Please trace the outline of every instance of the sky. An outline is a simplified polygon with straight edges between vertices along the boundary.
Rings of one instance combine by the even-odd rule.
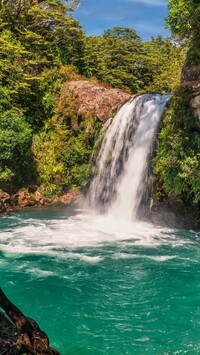
[[[169,35],[169,31],[165,27],[164,19],[167,14],[167,0],[81,0],[81,6],[75,11],[74,16],[81,24],[88,35],[101,35],[107,29],[111,29],[116,26],[133,28],[143,40],[147,40],[160,34],[166,37]]]

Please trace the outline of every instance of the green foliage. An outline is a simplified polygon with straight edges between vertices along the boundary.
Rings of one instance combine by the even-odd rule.
[[[175,40],[169,38],[165,39],[161,36],[157,36],[156,38],[152,38],[152,40],[144,43],[145,53],[144,62],[143,66],[146,68],[144,72],[143,77],[146,82],[146,91],[151,92],[157,91],[162,93],[171,92],[180,84],[180,80],[182,67],[184,63],[185,57],[186,47],[182,46],[174,41]]]
[[[127,28],[115,27],[114,29],[105,31],[104,35],[101,37],[88,37],[86,41],[85,58],[86,74],[89,76],[96,76],[100,81],[104,81],[113,86],[123,89],[128,89],[135,93],[142,87],[142,80],[140,72],[141,68],[140,59],[142,52],[142,46],[141,39],[134,30]]]
[[[171,100],[171,107],[166,112],[164,117],[163,126],[159,138],[160,143],[155,162],[155,173],[157,174],[157,178],[161,181],[163,191],[173,197],[178,197],[188,202],[200,203],[200,135],[195,129],[194,118],[189,107],[190,96],[187,91],[180,90]]]
[[[168,0],[169,11],[169,15],[166,21],[168,26],[172,31],[172,33],[178,36],[183,39],[184,37],[190,38],[194,37],[199,36],[200,16],[200,7],[199,0]]]
[[[36,65],[55,65],[60,64],[60,60],[64,64],[79,61],[81,57],[83,31],[82,31],[79,23],[72,18],[69,14],[72,9],[66,6],[59,0],[31,1],[33,0],[16,0],[12,1],[6,0],[1,2],[0,15],[0,26],[1,30],[8,29],[23,43],[28,51],[31,51],[32,61],[36,60]]]
[[[105,61],[106,53],[105,46],[106,44],[104,38],[100,36],[90,36],[86,38],[86,43],[84,55],[84,61],[85,65],[84,70],[84,74],[89,77],[94,77],[98,79],[99,81],[103,81],[104,75],[108,68],[106,68],[106,59]]]
[[[6,189],[7,189],[10,184],[12,184],[12,181],[15,175],[12,170],[6,167],[3,170],[1,167],[0,172],[0,184],[1,188]]]
[[[143,49],[142,47],[141,38],[137,35],[135,31],[129,28],[125,28],[115,27],[114,29],[105,31],[103,36],[106,42],[107,46],[107,61],[106,65],[110,72],[106,76],[106,81],[112,85],[123,88],[127,88],[134,92],[138,92],[142,85],[142,80],[140,72],[141,68],[141,57]]]
[[[37,131],[44,123],[48,116],[53,110],[53,105],[52,90],[54,94],[56,85],[52,82],[55,78],[57,86],[57,91],[62,81],[62,76],[54,78],[62,65],[72,64],[80,69],[82,65],[82,61],[84,45],[84,34],[78,22],[74,20],[70,13],[71,9],[67,7],[59,0],[33,1],[29,0],[27,1],[15,0],[11,2],[6,0],[1,2],[0,13],[0,78],[3,86],[9,90],[12,103],[23,110],[23,111]],[[51,83],[53,87],[47,87],[45,81],[47,77],[51,77]]]
[[[185,57],[186,49],[177,42],[170,38],[164,39],[160,36],[154,38],[150,41],[142,43],[140,38],[133,29],[116,27],[115,29],[105,31],[103,36],[88,37],[86,40],[85,57],[85,75],[92,77],[96,77],[99,81],[103,81],[115,87],[132,91],[132,93],[149,91],[166,92],[173,91],[176,86],[180,83],[180,78],[181,70]]]
[[[10,30],[3,30],[0,36],[0,76],[2,84],[5,87],[10,91],[10,95],[14,98],[18,95],[20,91],[24,92],[30,88],[30,84],[31,78],[26,69],[24,72],[24,68],[28,68],[29,64],[29,54],[19,40],[18,41]]]
[[[79,23],[71,15],[72,9],[80,3],[76,0],[66,1],[67,8],[61,0],[47,0],[43,1],[37,0],[15,0],[11,1],[5,0],[0,3],[0,78],[1,82],[0,91],[0,185],[8,192],[30,183],[42,183],[47,194],[60,193],[64,185],[66,189],[72,185],[71,180],[65,182],[65,175],[66,169],[63,156],[67,156],[65,150],[73,144],[67,140],[74,137],[73,127],[73,118],[70,114],[70,108],[67,119],[64,111],[62,124],[59,124],[52,119],[56,111],[55,105],[62,83],[68,80],[77,78],[77,72],[82,70],[83,55],[85,36]],[[71,175],[78,176],[74,183],[82,179],[78,170]],[[34,135],[34,148],[31,148],[32,142],[32,131]],[[39,154],[33,160],[32,151]],[[77,148],[76,155],[81,154],[82,150]],[[35,172],[36,167],[39,177]],[[72,164],[68,170],[72,168]]]
[[[8,190],[13,189],[14,185],[20,187],[30,182],[33,177],[32,162],[31,144],[32,140],[32,133],[30,128],[21,112],[15,109],[11,109],[6,111],[1,112],[0,119],[0,180],[1,188]]]
[[[90,157],[91,155],[94,143],[95,137],[100,128],[100,123],[96,121],[96,116],[92,113],[86,117],[78,116],[77,111],[78,104],[77,100],[73,99],[71,94],[67,92],[63,98],[62,94],[58,100],[55,115],[41,132],[34,137],[33,144],[33,149],[34,153],[37,158],[37,166],[40,182],[43,188],[43,192],[47,195],[58,194],[65,192],[70,188],[78,187],[79,188],[84,188],[87,184],[91,175]]]
[[[188,204],[196,205],[200,205],[200,135],[190,106],[190,101],[192,97],[193,88],[192,88],[194,80],[197,80],[199,76],[200,44],[199,28],[200,24],[200,5],[198,0],[169,0],[169,15],[167,19],[167,24],[171,29],[173,34],[190,46],[187,54],[184,72],[184,79],[189,82],[176,90],[172,99],[170,108],[166,112],[163,123],[163,127],[159,136],[160,144],[155,163],[155,171],[161,188],[160,192],[170,196],[180,198]],[[191,85],[188,84],[191,80]]]

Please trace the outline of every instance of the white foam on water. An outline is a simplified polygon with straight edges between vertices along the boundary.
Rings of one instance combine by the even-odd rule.
[[[75,251],[80,248],[84,248],[101,246],[107,244],[113,244],[120,243],[121,246],[127,245],[153,248],[157,248],[161,245],[181,246],[188,242],[187,238],[181,239],[181,237],[176,235],[173,230],[160,228],[147,223],[135,222],[128,222],[122,219],[117,219],[111,215],[97,215],[88,213],[88,211],[83,211],[80,214],[63,219],[44,220],[42,223],[40,219],[27,219],[26,224],[6,230],[0,233],[0,251],[12,256],[19,257],[25,254],[47,255],[62,258],[78,258],[90,262],[100,262],[102,257],[97,255],[93,256],[89,256],[86,249],[80,253]]]
[[[146,258],[152,259],[154,261],[163,262],[171,260],[176,258],[176,256],[169,256],[165,255],[167,256],[149,256]]]
[[[76,259],[82,260],[82,261],[90,263],[97,263],[103,260],[104,259],[100,256],[90,256],[84,253],[71,253],[73,252],[65,254],[65,258]]]
[[[150,259],[154,261],[163,262],[176,258],[176,256],[170,256],[166,255],[160,256],[150,256],[142,254],[140,256],[140,254],[122,253],[115,253],[117,254],[113,254],[113,258],[116,259],[120,258],[121,259]]]
[[[52,276],[56,275],[56,273],[48,270],[45,270],[37,268],[27,268],[26,271],[29,274],[33,274],[34,277],[41,278]]]

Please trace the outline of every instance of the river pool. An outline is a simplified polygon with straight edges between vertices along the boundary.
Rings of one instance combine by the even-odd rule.
[[[32,317],[49,336],[51,344],[64,355],[71,354],[119,354],[143,355],[186,354],[192,355],[200,354],[200,233],[190,231],[161,228],[144,223],[132,224],[125,221],[114,220],[111,216],[97,216],[86,211],[69,209],[55,210],[42,209],[17,212],[2,216],[0,220],[0,284],[7,295],[27,316]]]

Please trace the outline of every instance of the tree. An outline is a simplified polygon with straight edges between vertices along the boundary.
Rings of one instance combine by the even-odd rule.
[[[169,15],[167,19],[167,25],[171,28],[173,35],[177,37],[189,47],[182,73],[182,78],[185,82],[177,88],[170,102],[170,107],[166,110],[161,131],[159,137],[160,143],[155,162],[155,172],[162,188],[162,193],[174,198],[178,197],[184,201],[187,206],[192,205],[192,207],[197,209],[198,213],[196,223],[199,224],[200,183],[199,185],[200,173],[200,137],[198,127],[195,120],[194,113],[191,107],[191,101],[197,86],[192,85],[198,83],[200,73],[199,69],[200,51],[200,37],[199,33],[200,17],[200,7],[199,0],[169,0]]]
[[[144,42],[144,47],[145,51],[143,67],[144,69],[143,77],[145,82],[147,91],[172,92],[180,83],[181,71],[185,58],[185,54],[187,48],[171,38],[164,39],[162,36],[157,36],[156,38],[152,38],[151,41]]]
[[[123,88],[130,88],[132,92],[136,92],[140,91],[143,84],[141,74],[141,59],[143,52],[143,47],[141,42],[141,38],[137,35],[136,31],[129,28],[114,27],[114,29],[105,31],[103,36],[106,42],[107,53],[106,62],[110,72],[106,74],[107,80],[111,85],[117,86]]]
[[[103,81],[104,79],[105,74],[108,69],[107,67],[106,69],[106,59],[105,61],[106,53],[106,43],[105,39],[101,36],[89,36],[86,38],[86,42],[84,56],[84,74],[89,77],[94,77],[100,81]]]
[[[185,37],[190,38],[194,36],[199,35],[200,19],[200,7],[199,0],[168,0],[169,14],[166,22],[169,28],[171,29],[172,33],[178,36],[182,39]]]
[[[5,189],[11,191],[14,185],[20,187],[32,181],[34,173],[34,167],[32,159],[31,147],[32,139],[32,132],[30,126],[26,122],[25,118],[20,110],[12,107],[9,101],[9,97],[5,95],[5,90],[1,88],[0,93],[5,97],[1,98],[0,107],[0,186]]]
[[[104,36],[91,36],[86,39],[85,58],[85,74],[90,77],[95,76],[98,80],[106,82],[111,85],[123,89],[129,89],[132,93],[149,91],[170,92],[179,84],[181,70],[185,56],[186,48],[177,41],[172,38],[163,39],[160,35],[150,41],[142,43],[140,38],[133,29],[117,27],[113,29],[105,31]]]
[[[141,73],[141,59],[143,51],[143,47],[141,42],[141,38],[137,35],[135,31],[129,28],[116,27],[106,31],[102,37],[90,37],[86,40],[85,57],[86,73],[90,76],[96,76],[99,80],[104,81],[113,86],[124,89],[129,89],[133,92],[140,91],[143,85]]]
[[[47,92],[42,90],[44,77],[43,72],[49,70],[58,70],[64,64],[73,64],[81,71],[84,42],[84,34],[79,23],[73,19],[71,15],[72,7],[67,7],[59,0],[47,0],[43,1],[35,0],[15,0],[13,1],[5,0],[1,2],[0,13],[0,76],[3,87],[7,87],[10,92],[13,105],[23,110],[29,121],[34,124],[36,129],[43,125],[46,118],[46,113],[44,105],[44,94],[46,97]],[[77,1],[66,1],[74,6],[78,3]],[[62,78],[59,79],[61,84]]]

